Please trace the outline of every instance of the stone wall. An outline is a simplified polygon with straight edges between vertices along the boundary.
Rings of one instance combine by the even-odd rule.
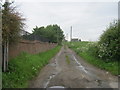
[[[32,54],[34,54],[46,51],[51,49],[55,47],[57,44],[53,43],[43,42],[37,41],[33,41],[23,40],[17,43],[18,44],[13,44],[9,46],[9,57],[10,59],[15,57],[21,53],[22,52],[26,52]]]

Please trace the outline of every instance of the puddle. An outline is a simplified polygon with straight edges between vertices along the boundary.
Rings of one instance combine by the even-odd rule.
[[[46,88],[50,82],[51,79],[55,77],[56,74],[54,74],[50,76],[47,81],[44,85],[44,88]]]
[[[88,73],[86,69],[85,71],[85,69],[81,64],[81,62],[80,64],[74,55],[73,57],[75,61],[78,65],[77,67],[84,71],[86,73]]]
[[[51,88],[66,88],[62,86],[51,86],[53,87],[48,87]]]
[[[66,88],[62,86],[52,86],[46,89],[47,90],[66,90]]]
[[[78,68],[82,70],[86,73],[88,73],[83,66],[77,66]]]
[[[80,65],[82,64],[80,63],[79,62],[73,54],[74,61],[75,60],[78,65],[79,66],[75,66],[79,69],[82,70],[86,73],[87,73],[87,75],[91,76],[91,79],[99,79],[99,77],[98,77],[94,74],[92,73],[87,71],[84,66]]]
[[[44,88],[47,88],[48,87],[48,85],[53,77],[54,78],[59,73],[59,71],[61,71],[61,69],[59,68],[59,65],[56,58],[55,58],[55,62],[54,63],[50,64],[51,66],[55,66],[56,67],[56,70],[53,73],[52,75],[50,75],[46,82],[44,83]],[[58,88],[57,86],[56,88]],[[58,70],[56,71],[56,70]],[[61,53],[61,52],[60,52]],[[54,88],[54,87],[53,88]],[[60,88],[61,88],[61,87]]]
[[[116,88],[117,87],[118,89],[119,85],[118,87],[118,82],[110,82],[110,84],[108,84],[112,87],[110,88]]]
[[[56,65],[56,63],[53,63],[48,65],[55,67]]]

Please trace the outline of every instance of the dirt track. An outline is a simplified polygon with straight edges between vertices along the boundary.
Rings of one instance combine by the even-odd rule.
[[[59,53],[51,60],[50,59],[50,63],[43,68],[40,72],[38,76],[39,77],[37,77],[31,81],[29,87],[32,88],[45,88],[55,86],[62,86],[68,88],[118,88],[118,78],[103,70],[101,70],[93,66],[86,62],[76,55],[73,51],[66,47],[62,47]]]

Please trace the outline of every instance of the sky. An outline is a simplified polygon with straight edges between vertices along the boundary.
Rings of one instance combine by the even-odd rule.
[[[25,23],[26,23],[25,31],[32,32],[32,29],[36,27],[36,26],[40,27],[42,26],[46,26],[51,24],[55,24],[59,25],[64,32],[66,39],[70,40],[70,28],[72,25],[72,32],[73,30],[72,38],[78,38],[85,41],[85,40],[90,41],[95,41],[99,40],[100,35],[104,32],[109,25],[110,22],[112,22],[118,18],[118,3],[117,1],[113,2],[108,2],[110,1],[106,0],[106,2],[94,2],[96,1],[87,2],[89,1],[85,2],[81,1],[79,2],[75,0],[72,0],[64,2],[62,1],[60,2],[57,0],[59,2],[55,2],[54,0],[50,2],[46,1],[45,2],[41,1],[30,0],[30,1],[15,0],[15,5],[16,5],[18,10],[26,19]]]

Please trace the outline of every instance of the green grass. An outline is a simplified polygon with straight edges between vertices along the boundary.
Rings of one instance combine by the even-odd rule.
[[[30,81],[33,77],[37,76],[37,75],[44,66],[49,63],[49,60],[60,50],[61,46],[58,46],[48,51],[37,54],[32,55],[32,54],[25,53],[21,53],[20,55],[13,59],[9,61],[9,72],[5,72],[1,75],[3,75],[2,82],[3,80],[2,84],[3,86],[1,87],[6,88],[27,88],[28,86],[29,79]]]
[[[100,59],[100,58],[95,57],[95,55],[93,55],[92,49],[90,49],[91,51],[86,50],[90,47],[87,47],[90,45],[87,45],[94,42],[70,42],[66,44],[68,45],[68,47],[74,50],[78,55],[91,64],[93,64],[95,66],[105,70],[108,71],[114,75],[119,75],[120,73],[120,71],[118,74],[118,62],[116,61],[112,62],[114,61],[110,61],[106,62],[105,61]]]
[[[65,58],[66,56],[66,60],[67,64],[70,64],[70,60],[68,56],[66,54]]]

